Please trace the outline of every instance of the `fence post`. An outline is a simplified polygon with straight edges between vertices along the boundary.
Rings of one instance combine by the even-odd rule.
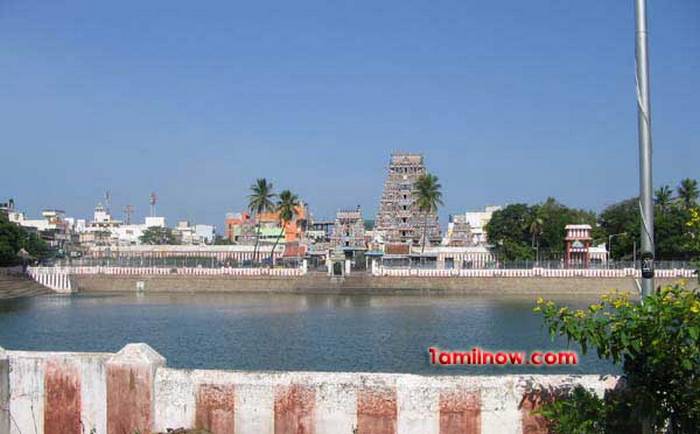
[[[148,345],[143,343],[128,344],[106,362],[107,392],[107,434],[140,433],[150,432],[154,429],[155,406],[154,385],[156,370],[166,365],[166,360]]]

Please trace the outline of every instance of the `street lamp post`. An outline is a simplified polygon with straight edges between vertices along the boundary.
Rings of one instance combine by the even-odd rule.
[[[608,236],[608,265],[612,256],[612,239],[616,237],[621,236],[627,235],[626,231],[621,233],[613,234],[612,234]]]
[[[635,0],[636,36],[636,94],[638,113],[639,166],[640,186],[640,200],[639,204],[641,217],[641,264],[642,274],[641,289],[642,297],[650,295],[654,286],[654,210],[652,196],[652,151],[651,128],[651,116],[649,82],[648,41],[646,7],[646,0]]]

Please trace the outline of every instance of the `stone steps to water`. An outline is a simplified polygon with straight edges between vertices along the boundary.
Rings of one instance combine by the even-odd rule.
[[[0,275],[0,300],[4,300],[24,297],[28,297],[52,293],[54,292],[25,276],[19,275]]]

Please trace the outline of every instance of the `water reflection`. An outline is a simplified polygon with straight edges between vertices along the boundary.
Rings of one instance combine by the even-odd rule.
[[[491,350],[509,350],[526,351],[566,348],[566,341],[551,342],[538,317],[531,312],[533,297],[445,296],[301,295],[287,294],[111,294],[38,297],[31,299],[0,302],[0,346],[12,349],[82,351],[116,351],[129,342],[147,342],[167,358],[169,365],[174,367],[270,370],[376,371],[442,374],[488,374],[508,372],[545,372],[612,373],[611,366],[592,357],[584,357],[580,366],[561,368],[505,367],[476,367],[438,368],[430,365],[427,350],[430,346],[467,351],[476,346]],[[589,297],[561,297],[557,300],[581,308],[594,300]]]

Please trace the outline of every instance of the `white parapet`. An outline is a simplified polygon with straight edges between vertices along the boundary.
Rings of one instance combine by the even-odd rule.
[[[541,277],[546,278],[572,278],[576,277],[591,278],[637,278],[641,277],[640,271],[632,268],[616,269],[551,269],[539,268],[517,269],[431,269],[409,268],[393,268],[382,266],[372,267],[372,274],[376,276],[401,277],[408,276],[426,278],[461,277],[467,278],[474,277],[529,278]],[[690,269],[662,269],[656,271],[656,277],[663,278],[693,278],[696,274],[696,270]]]
[[[0,433],[92,432],[99,434],[164,431],[179,428],[201,428],[215,433],[236,433],[241,434],[313,432],[317,433],[394,432],[399,434],[480,433],[502,433],[541,432],[543,420],[530,412],[538,405],[538,391],[566,388],[582,385],[598,394],[616,386],[616,377],[547,375],[459,376],[430,376],[403,374],[340,373],[318,372],[250,372],[170,369],[165,366],[165,359],[145,344],[130,344],[116,354],[0,351]]]
[[[27,275],[33,280],[41,285],[60,293],[68,294],[72,293],[72,286],[70,278],[70,269],[61,267],[27,267]]]

